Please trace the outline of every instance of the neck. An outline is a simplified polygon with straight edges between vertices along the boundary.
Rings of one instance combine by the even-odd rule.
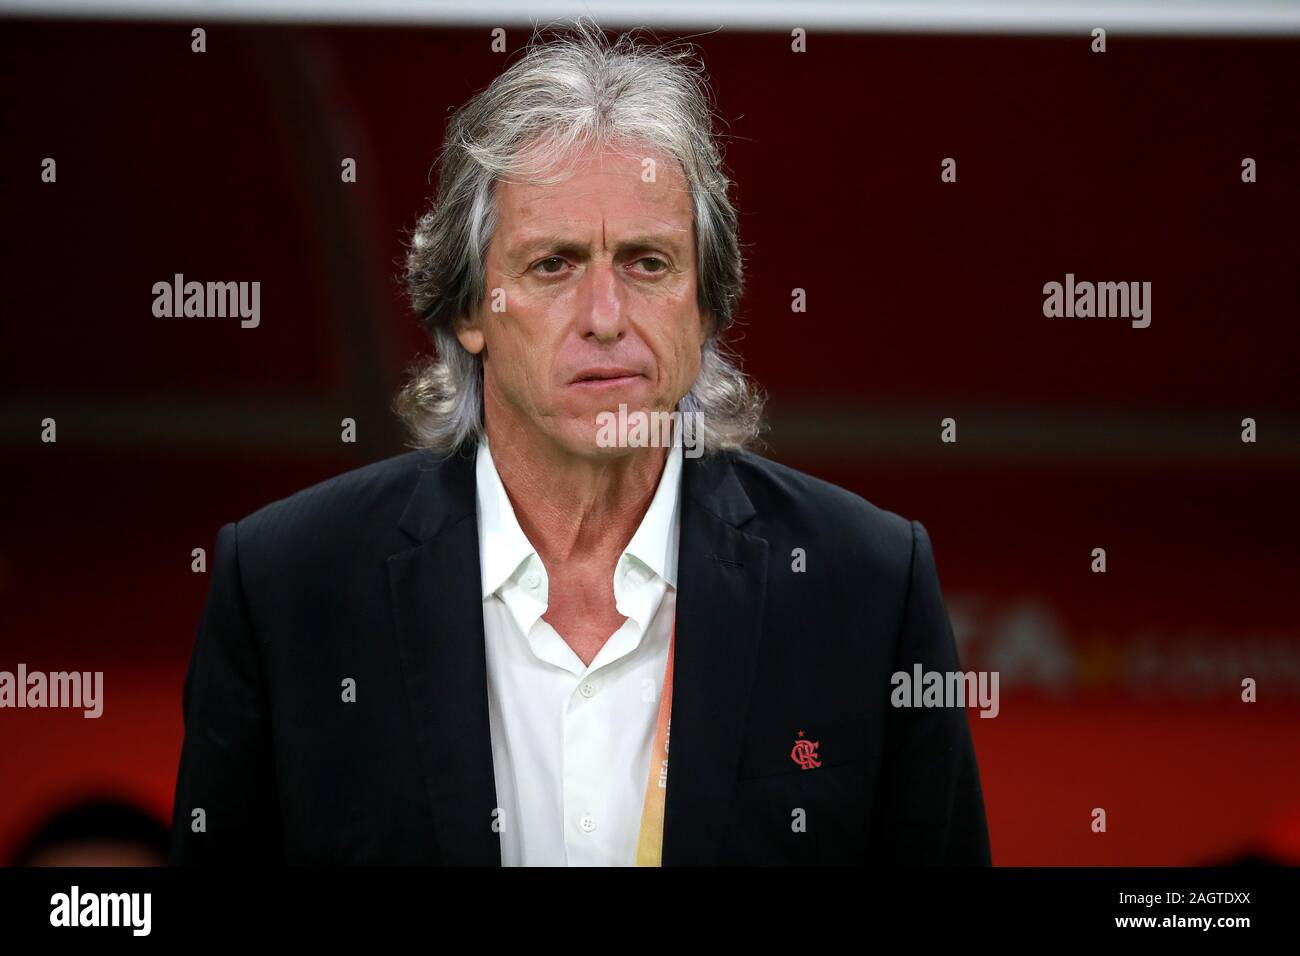
[[[640,524],[653,499],[666,462],[665,448],[630,449],[615,458],[591,458],[576,456],[527,427],[502,416],[487,415],[485,424],[494,464],[509,497],[521,527],[549,569],[573,563],[613,566]]]

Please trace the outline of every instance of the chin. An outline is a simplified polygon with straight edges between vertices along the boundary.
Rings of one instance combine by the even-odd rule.
[[[643,394],[627,394],[621,389],[614,393],[590,397],[594,400],[570,404],[562,424],[553,434],[555,441],[576,456],[594,460],[612,460],[645,450],[640,446],[621,444],[622,435],[626,434],[626,425],[620,430],[618,422],[627,422],[629,417],[654,413],[656,402]],[[620,415],[620,404],[624,410]]]
[[[636,450],[624,447],[602,447],[598,440],[600,429],[593,423],[597,412],[592,412],[590,417],[573,420],[556,432],[552,432],[552,440],[575,458],[606,461],[616,459]]]

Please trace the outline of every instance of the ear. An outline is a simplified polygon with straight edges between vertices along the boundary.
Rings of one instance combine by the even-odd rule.
[[[454,320],[453,326],[457,337],[462,346],[469,352],[476,355],[482,352],[485,346],[485,338],[477,320],[466,316],[461,316]]]
[[[715,316],[712,310],[701,310],[701,341],[706,342],[719,331],[715,320]]]

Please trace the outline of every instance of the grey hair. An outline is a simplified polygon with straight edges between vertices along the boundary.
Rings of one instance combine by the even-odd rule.
[[[455,331],[456,319],[478,310],[485,298],[485,260],[496,224],[495,185],[503,177],[520,176],[539,184],[557,181],[561,174],[542,179],[541,171],[588,145],[651,146],[679,162],[692,197],[697,263],[697,302],[709,322],[696,381],[678,405],[680,412],[700,412],[698,437],[705,454],[747,446],[761,431],[764,396],[739,367],[721,337],[734,322],[744,280],[736,211],[728,197],[729,183],[714,136],[712,104],[703,68],[696,63],[689,48],[641,44],[633,31],[611,43],[595,24],[580,18],[566,34],[541,42],[535,33],[521,59],[452,114],[446,133],[435,201],[419,220],[407,253],[405,278],[411,302],[432,338],[437,354],[416,369],[393,405],[410,429],[416,446],[446,453],[476,443],[483,434],[483,361],[461,345]]]

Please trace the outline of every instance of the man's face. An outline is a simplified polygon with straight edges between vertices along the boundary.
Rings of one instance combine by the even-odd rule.
[[[698,375],[705,323],[698,307],[692,207],[684,175],[665,155],[651,152],[592,150],[568,167],[573,173],[558,183],[541,186],[502,182],[497,185],[498,226],[491,241],[486,262],[487,301],[457,334],[468,351],[483,354],[487,413],[491,425],[526,429],[575,456],[603,458],[627,452],[597,446],[597,414],[603,411],[672,411]],[[644,159],[654,159],[654,179],[646,182]]]

